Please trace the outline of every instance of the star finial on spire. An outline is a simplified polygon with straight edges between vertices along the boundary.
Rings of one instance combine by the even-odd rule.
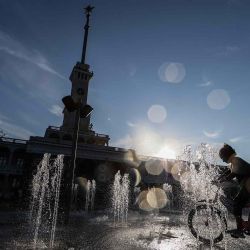
[[[85,13],[88,15],[90,15],[90,14],[94,8],[93,6],[89,5],[88,6],[83,9],[85,9]]]

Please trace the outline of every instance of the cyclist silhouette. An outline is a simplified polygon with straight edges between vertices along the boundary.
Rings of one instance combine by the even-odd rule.
[[[239,190],[233,200],[233,213],[236,219],[236,229],[230,235],[235,238],[245,237],[243,231],[242,210],[249,201],[250,197],[250,164],[241,158],[236,155],[236,151],[228,144],[224,144],[224,146],[220,149],[219,154],[220,157],[224,162],[229,164],[229,168],[219,179],[220,182],[228,181],[233,180],[235,177],[239,186]]]

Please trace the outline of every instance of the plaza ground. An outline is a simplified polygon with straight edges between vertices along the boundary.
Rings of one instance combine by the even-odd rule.
[[[149,249],[164,250],[205,249],[212,249],[208,246],[198,243],[189,231],[186,221],[186,215],[180,213],[166,212],[157,215],[142,213],[135,211],[130,212],[127,225],[120,223],[114,225],[112,217],[106,211],[87,215],[82,212],[76,212],[71,216],[70,224],[66,227],[58,225],[56,232],[54,249],[87,250],[97,250],[101,249],[118,250],[144,250]],[[0,249],[7,249],[11,250],[18,249],[33,249],[32,244],[34,230],[32,231],[28,222],[28,214],[24,212],[0,212]],[[250,235],[243,239],[234,239],[227,235],[225,239],[221,242],[213,247],[213,249],[231,249],[236,250],[250,249]],[[37,249],[48,249],[48,242],[39,238],[37,246]],[[234,227],[233,221],[229,220],[229,229]]]

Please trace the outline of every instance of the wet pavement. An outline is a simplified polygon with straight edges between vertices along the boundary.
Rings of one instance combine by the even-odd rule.
[[[148,214],[134,211],[129,213],[128,221],[126,225],[121,223],[114,224],[112,219],[104,212],[92,214],[74,213],[70,221],[70,225],[66,227],[58,226],[56,232],[54,249],[87,250],[98,250],[102,249],[119,250],[141,250],[145,249],[168,250],[201,249],[211,249],[211,247],[198,243],[189,231],[187,224],[185,215],[178,213],[162,213],[158,215]],[[0,215],[0,249],[33,249],[32,244],[33,233],[27,221],[27,213],[1,213]],[[243,239],[234,239],[227,235],[223,241],[215,245],[212,249],[250,249],[250,235]],[[37,249],[47,249],[48,243],[45,239],[39,238]],[[232,221],[229,221],[229,229],[234,226]]]

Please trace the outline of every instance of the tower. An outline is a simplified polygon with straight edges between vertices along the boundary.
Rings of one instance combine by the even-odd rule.
[[[85,63],[87,48],[88,37],[89,27],[89,22],[90,16],[94,7],[89,6],[85,7],[86,21],[84,28],[84,37],[82,50],[81,61],[76,63],[76,64],[73,68],[69,78],[72,84],[71,91],[71,96],[75,103],[79,101],[82,94],[82,106],[86,106],[87,102],[89,82],[93,76],[93,72],[89,70],[91,69],[89,65]],[[70,112],[64,107],[63,114],[63,123],[61,127],[57,128],[50,126],[46,129],[45,137],[53,138],[58,139],[63,142],[66,141],[71,141],[72,139],[74,128],[76,113],[76,111]],[[92,128],[93,127],[90,121],[90,115],[85,118],[81,118],[79,128],[79,137],[78,142],[87,144],[108,145],[109,140],[109,136],[95,133]]]
[[[83,106],[87,104],[88,88],[89,82],[94,73],[89,70],[89,65],[85,63],[87,44],[88,39],[89,21],[90,16],[92,11],[94,7],[88,6],[85,8],[86,18],[86,23],[84,27],[85,32],[84,34],[84,38],[82,52],[81,62],[77,62],[72,71],[69,79],[72,83],[71,96],[76,103],[80,98],[79,91],[83,92],[83,97],[82,104]],[[65,108],[63,112],[64,116],[63,122],[62,129],[71,133],[74,127],[75,115],[76,111],[74,112],[69,112]],[[85,118],[81,118],[79,131],[80,133],[87,132],[90,127],[90,116]]]

